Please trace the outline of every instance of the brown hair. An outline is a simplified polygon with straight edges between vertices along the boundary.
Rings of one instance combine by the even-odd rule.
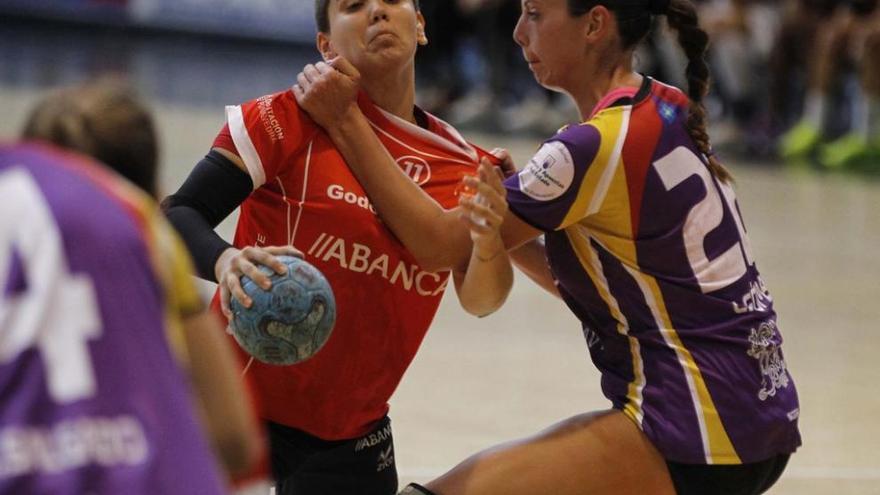
[[[568,11],[573,16],[583,15],[597,5],[602,5],[609,9],[617,18],[623,50],[633,48],[649,34],[651,28],[653,15],[666,15],[670,27],[677,32],[678,40],[688,59],[686,74],[688,86],[687,91],[690,101],[687,128],[699,151],[706,156],[710,173],[723,182],[732,181],[732,176],[714,155],[707,130],[706,111],[703,102],[709,88],[709,69],[705,57],[709,39],[707,33],[700,28],[695,5],[689,0],[645,0],[641,2],[620,0],[568,0]]]
[[[315,23],[319,32],[326,33],[330,33],[329,16],[328,11],[330,0],[315,0],[314,5]],[[412,0],[416,10],[419,11],[419,0]]]
[[[117,79],[104,78],[89,83],[61,89],[45,97],[33,110],[27,120],[22,133],[22,138],[42,140],[92,156],[116,171],[152,195],[156,195],[156,181],[158,146],[152,117],[128,85]]]

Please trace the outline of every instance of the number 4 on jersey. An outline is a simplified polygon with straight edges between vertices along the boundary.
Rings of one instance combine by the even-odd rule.
[[[11,363],[25,350],[36,347],[43,357],[50,397],[62,404],[95,395],[96,389],[94,373],[86,341],[100,336],[101,324],[96,295],[92,281],[87,275],[69,273],[60,231],[44,196],[32,176],[23,168],[14,168],[0,175],[0,196],[3,200],[4,213],[0,218],[0,291],[9,284],[14,254],[20,259],[27,286],[23,293],[6,295],[0,293],[0,365]]]

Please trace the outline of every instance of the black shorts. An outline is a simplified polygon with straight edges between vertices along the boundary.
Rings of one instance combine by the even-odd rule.
[[[396,495],[398,483],[390,421],[387,415],[372,431],[362,437],[350,440],[330,441],[323,440],[296,429],[270,422],[267,426],[270,446],[271,465],[276,484],[276,495]]]
[[[786,466],[790,456],[783,454],[761,462],[736,465],[700,465],[676,463],[667,461],[667,465],[674,485],[678,495],[757,495],[765,492],[779,479]]]

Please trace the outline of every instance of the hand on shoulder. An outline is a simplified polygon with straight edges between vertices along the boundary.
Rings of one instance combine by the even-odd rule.
[[[344,122],[350,112],[357,109],[357,98],[360,82],[360,74],[356,68],[342,56],[338,56],[328,62],[320,62],[306,65],[297,76],[297,83],[292,88],[293,93],[300,107],[318,124],[326,129],[335,127]]]

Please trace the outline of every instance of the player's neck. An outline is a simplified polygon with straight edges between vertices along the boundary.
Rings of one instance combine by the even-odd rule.
[[[575,89],[570,93],[575,99],[582,120],[589,119],[597,104],[611,91],[624,87],[639,87],[644,77],[633,71],[631,66],[626,66],[618,66],[609,72],[587,80],[582,80],[586,83]]]
[[[409,77],[396,77],[362,78],[361,83],[364,90],[370,98],[377,106],[394,115],[411,123],[417,124],[413,113],[415,97],[414,75]]]

